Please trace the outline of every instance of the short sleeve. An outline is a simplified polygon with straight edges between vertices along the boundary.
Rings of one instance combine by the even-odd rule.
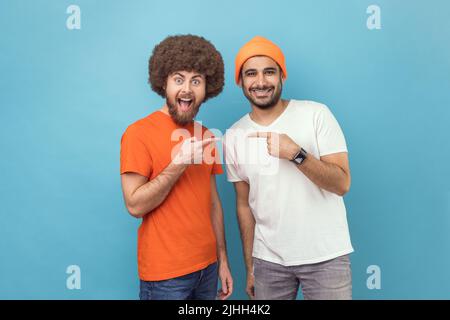
[[[336,153],[343,152],[347,152],[347,147],[344,135],[337,121],[327,106],[323,105],[318,112],[316,119],[316,134],[318,147],[320,156]]]
[[[150,154],[145,144],[141,140],[136,131],[129,127],[128,127],[121,139],[120,162],[120,174],[128,172],[133,172],[149,178],[151,177],[152,169],[152,159]]]
[[[227,175],[227,181],[232,182],[245,181],[238,175],[238,164],[236,160],[234,141],[233,136],[228,133],[224,136],[223,142],[223,146],[225,162]]]

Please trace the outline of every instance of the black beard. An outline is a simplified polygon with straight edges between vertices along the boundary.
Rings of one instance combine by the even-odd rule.
[[[171,117],[176,124],[180,126],[185,126],[193,121],[199,110],[201,104],[197,105],[195,105],[195,101],[193,101],[194,106],[190,112],[181,114],[178,111],[176,103],[176,101],[174,105],[167,97],[166,100],[166,105],[167,103],[169,113]]]
[[[282,82],[280,81],[279,85],[275,90],[274,88],[275,91],[272,97],[268,102],[264,103],[260,103],[254,100],[254,98],[249,94],[243,86],[242,88],[243,92],[245,96],[249,101],[252,104],[256,107],[260,108],[261,109],[268,109],[272,108],[277,104],[280,99],[282,92]],[[268,87],[265,87],[261,89],[265,89]]]

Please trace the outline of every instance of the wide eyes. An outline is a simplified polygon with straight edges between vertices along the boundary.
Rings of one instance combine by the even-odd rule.
[[[182,85],[184,83],[184,79],[180,77],[176,77],[175,79],[174,77],[174,81],[176,85]],[[192,85],[197,86],[199,86],[201,84],[201,80],[200,80],[196,78],[192,80],[191,81]]]
[[[174,81],[177,85],[181,85],[183,83],[183,79],[178,77],[179,78],[175,78]]]

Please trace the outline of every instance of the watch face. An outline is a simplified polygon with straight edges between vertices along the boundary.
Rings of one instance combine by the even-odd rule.
[[[298,154],[297,154],[293,160],[290,161],[292,161],[296,163],[296,164],[300,164],[305,160],[307,155],[306,151],[302,148]]]
[[[296,164],[301,164],[303,162],[304,158],[300,156],[299,157],[294,159],[294,162],[298,163]]]
[[[293,161],[297,163],[297,164],[301,164],[304,161],[306,157],[306,150],[305,152],[302,148],[301,150],[294,159]]]

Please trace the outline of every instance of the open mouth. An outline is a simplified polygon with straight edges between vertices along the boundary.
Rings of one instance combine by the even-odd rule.
[[[178,98],[177,101],[179,109],[183,112],[190,110],[193,104],[193,99],[183,98]]]
[[[261,89],[251,89],[250,91],[254,97],[259,99],[261,98],[265,98],[270,97],[273,91],[273,88],[265,88]]]

